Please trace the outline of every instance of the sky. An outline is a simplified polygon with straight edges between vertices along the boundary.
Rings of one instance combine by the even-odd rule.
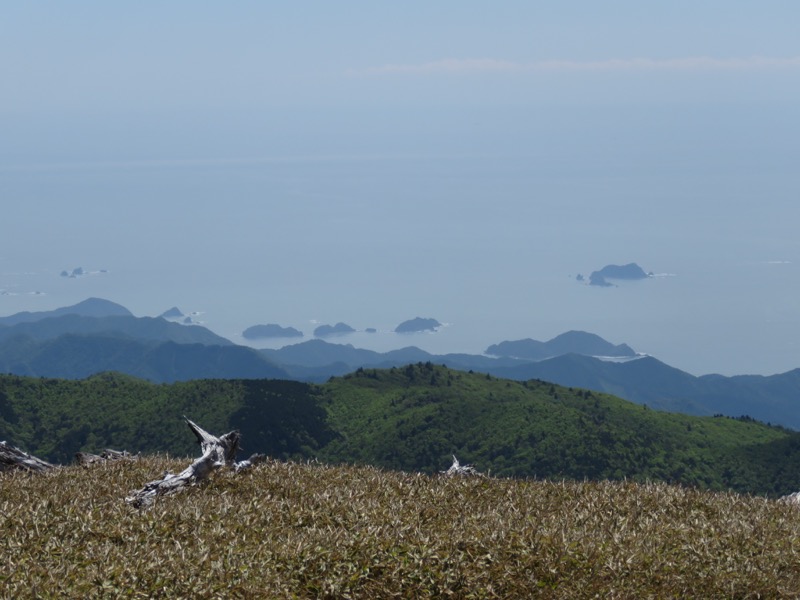
[[[208,327],[230,338],[252,324],[273,322],[310,331],[312,324],[345,321],[356,327],[388,328],[415,316],[436,318],[450,326],[440,337],[411,342],[438,350],[475,352],[504,339],[546,339],[571,328],[592,331],[694,373],[773,373],[800,367],[798,281],[800,107],[800,5],[793,1],[553,2],[236,2],[8,3],[0,20],[0,291],[0,314],[57,308],[95,294],[119,302],[140,315],[154,315],[174,305],[200,314]],[[637,287],[589,290],[575,284],[574,275],[629,261],[664,276]],[[80,266],[97,275],[66,282],[58,273]]]

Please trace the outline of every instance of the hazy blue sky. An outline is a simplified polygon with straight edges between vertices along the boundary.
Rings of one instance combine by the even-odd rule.
[[[78,2],[5,3],[0,20],[0,291],[0,314],[54,308],[94,294],[120,302],[138,314],[155,314],[173,305],[202,312],[208,326],[228,337],[253,323],[275,322],[311,331],[310,321],[386,327],[418,315],[453,323],[442,339],[472,353],[503,339],[548,338],[568,329],[590,330],[693,372],[774,372],[800,366],[799,294],[800,152],[800,5],[796,1],[422,2],[157,2]],[[635,289],[587,290],[573,276],[610,264],[636,261],[648,270],[671,275]],[[109,273],[66,283],[56,273],[78,266]]]

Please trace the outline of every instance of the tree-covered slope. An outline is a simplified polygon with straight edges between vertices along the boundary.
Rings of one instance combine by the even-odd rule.
[[[453,454],[485,473],[506,476],[545,478],[659,480],[708,488],[777,495],[800,490],[800,434],[747,419],[696,417],[660,412],[604,394],[537,381],[518,382],[421,363],[402,368],[363,370],[317,385],[274,379],[200,380],[158,385],[118,374],[103,374],[79,381],[0,375],[0,437],[48,460],[68,463],[76,451],[96,452],[105,448],[190,455],[195,453],[183,421],[184,414],[217,434],[238,428],[243,435],[245,453],[263,452],[275,457],[369,464],[408,471],[434,472],[448,468]]]
[[[306,384],[281,380],[199,380],[169,384],[155,384],[117,373],[106,373],[81,380],[48,379],[0,375],[0,438],[53,462],[68,463],[77,451],[96,452],[109,447],[137,452],[163,452],[184,456],[195,454],[194,439],[186,434],[185,415],[200,423],[210,431],[220,434],[238,428],[245,436],[244,450],[248,452],[264,452],[276,457],[312,457],[333,435],[327,424],[325,412],[318,406],[312,389]]]
[[[664,480],[717,489],[729,488],[779,494],[800,488],[800,435],[745,419],[698,417],[660,412],[604,394],[563,387],[536,380],[521,382],[498,379],[487,375],[454,371],[428,363],[387,370],[361,370],[322,386],[332,428],[340,434],[325,450],[330,459],[353,460],[392,468],[432,470],[444,468],[451,453],[484,471],[500,475],[604,479]]]

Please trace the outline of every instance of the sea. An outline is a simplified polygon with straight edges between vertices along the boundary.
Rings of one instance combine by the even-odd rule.
[[[412,345],[432,353],[484,353],[492,343],[530,338],[545,341],[572,329],[590,332],[693,374],[776,374],[800,367],[800,210],[797,195],[800,177],[789,161],[760,151],[714,145],[705,136],[672,138],[662,129],[658,150],[629,135],[621,140],[607,127],[582,142],[579,130],[563,141],[532,144],[439,144],[367,151],[335,151],[212,156],[163,156],[141,159],[30,160],[0,165],[0,192],[4,198],[0,245],[0,316],[59,308],[94,296],[117,302],[139,316],[157,316],[176,306],[190,325],[202,325],[235,343],[272,349],[312,339],[318,325],[347,323],[357,332],[325,340],[383,352]],[[587,285],[588,274],[607,265],[636,263],[652,276],[602,287]],[[301,330],[303,338],[246,340],[241,333],[252,325],[272,323]],[[414,317],[433,318],[443,324],[436,332],[397,334],[394,328]]]

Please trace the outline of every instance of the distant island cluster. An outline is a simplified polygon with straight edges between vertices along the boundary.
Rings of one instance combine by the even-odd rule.
[[[195,325],[200,323],[190,315],[185,315],[178,307],[173,307],[158,316],[171,321],[178,321],[186,325]],[[192,313],[196,316],[200,313]]]
[[[249,340],[271,338],[298,338],[303,337],[304,333],[293,327],[286,327],[276,324],[260,324],[249,327],[242,332],[242,337]],[[443,325],[435,319],[417,317],[400,323],[393,331],[397,333],[414,333],[430,331],[435,331]],[[342,335],[357,332],[355,328],[343,322],[339,322],[334,325],[324,324],[314,328],[313,336],[319,338]],[[367,333],[376,333],[378,329],[370,327],[363,330]]]
[[[653,272],[645,272],[637,263],[631,263],[624,265],[616,265],[610,264],[597,271],[593,271],[588,277],[588,285],[603,287],[612,287],[615,285],[607,280],[639,280],[653,277]],[[578,274],[575,279],[579,282],[585,282],[586,278],[582,274]]]
[[[70,278],[76,278],[88,275],[99,274],[103,274],[107,273],[107,269],[102,269],[94,271],[88,271],[81,267],[76,267],[69,271],[65,270],[61,271],[60,276]]]

